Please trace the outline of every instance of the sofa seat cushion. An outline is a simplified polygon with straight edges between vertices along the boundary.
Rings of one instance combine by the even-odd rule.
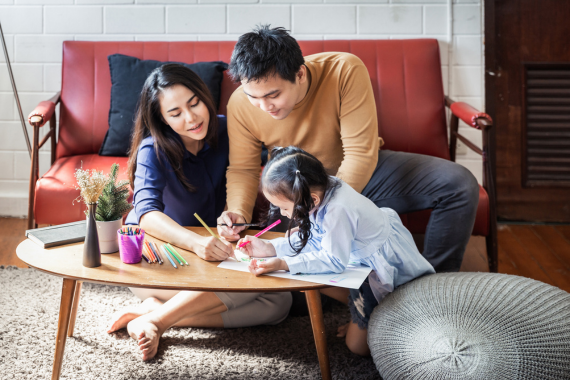
[[[80,196],[79,190],[74,189],[77,185],[74,174],[76,169],[82,168],[94,169],[109,174],[112,163],[120,164],[118,180],[127,179],[127,157],[100,156],[96,154],[88,154],[58,158],[46,174],[36,182],[35,209],[36,224],[62,224],[85,219],[85,206]],[[132,190],[128,201],[132,203]]]
[[[478,236],[487,236],[489,233],[489,216],[490,208],[488,195],[485,189],[479,184],[479,202],[477,210],[476,219],[472,234]],[[424,234],[431,214],[431,209],[417,212],[401,215],[402,223],[414,234]]]

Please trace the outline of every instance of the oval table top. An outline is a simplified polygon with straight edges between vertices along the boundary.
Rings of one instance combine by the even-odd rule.
[[[44,249],[29,239],[25,239],[17,248],[17,256],[29,266],[52,275],[80,281],[132,287],[189,290],[249,292],[267,292],[320,289],[330,287],[326,285],[302,281],[266,276],[256,277],[250,273],[218,268],[219,262],[210,262],[203,260],[192,252],[176,247],[178,251],[189,264],[175,268],[167,260],[163,265],[147,263],[144,259],[139,264],[125,264],[120,260],[119,253],[103,254],[101,260],[102,266],[94,268],[87,268],[82,265],[83,251],[83,243],[76,243]],[[186,227],[190,230],[204,236],[211,236],[204,227]],[[264,240],[285,236],[281,233],[268,231],[263,236]],[[146,234],[145,239],[153,242],[164,243],[163,241]],[[258,232],[257,230],[246,230],[243,234],[252,235]]]

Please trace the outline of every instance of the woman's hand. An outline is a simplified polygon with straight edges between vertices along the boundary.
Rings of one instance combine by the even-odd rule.
[[[289,270],[288,266],[285,261],[279,258],[271,258],[269,259],[262,259],[260,260],[252,259],[249,264],[248,268],[253,275],[259,276],[265,273],[273,272],[279,270]]]
[[[217,225],[218,234],[225,239],[229,241],[235,241],[240,238],[239,233],[245,229],[245,226],[238,226],[232,227],[234,223],[246,223],[245,218],[239,214],[227,211],[224,211],[217,220],[218,227]],[[218,224],[225,224],[228,226],[221,226]]]
[[[204,260],[209,261],[222,261],[230,257],[235,257],[232,246],[229,242],[225,242],[212,236],[208,237],[201,237],[197,242],[193,250],[198,256]]]
[[[250,236],[248,235],[238,241],[237,246],[244,243],[249,242],[249,243],[238,249],[242,252],[246,254],[250,257],[273,257],[277,255],[276,251],[273,245],[269,242],[260,239],[254,236]]]

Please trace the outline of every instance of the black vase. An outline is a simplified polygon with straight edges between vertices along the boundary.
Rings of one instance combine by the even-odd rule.
[[[101,266],[101,254],[99,244],[98,234],[95,216],[97,205],[97,203],[87,204],[88,210],[88,215],[86,225],[86,234],[84,243],[83,260],[83,266],[91,268]]]

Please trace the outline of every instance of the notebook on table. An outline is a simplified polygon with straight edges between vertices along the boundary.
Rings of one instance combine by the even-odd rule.
[[[56,246],[84,241],[86,230],[86,220],[82,221],[64,224],[28,230],[25,231],[25,236],[43,248],[48,248]]]

